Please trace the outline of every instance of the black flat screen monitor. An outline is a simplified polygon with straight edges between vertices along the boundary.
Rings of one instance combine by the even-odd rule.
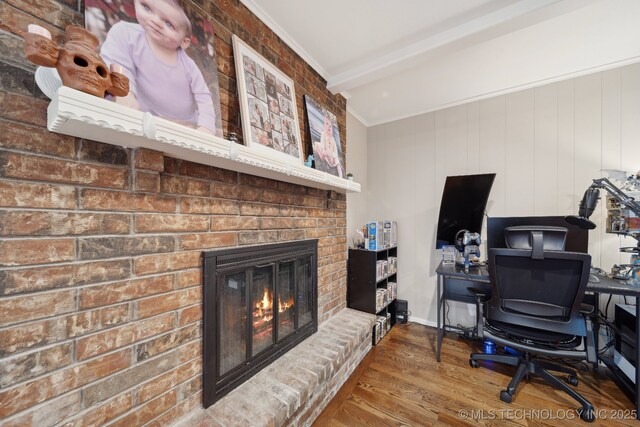
[[[568,223],[563,216],[534,216],[530,217],[489,217],[487,223],[487,249],[496,248],[506,248],[504,230],[509,227],[530,225],[539,226],[551,226],[564,227],[568,229],[565,245],[565,251],[574,252],[588,253],[588,230]]]
[[[479,174],[476,175],[450,176],[446,178],[440,209],[436,240],[436,248],[439,249],[446,245],[453,245],[457,232],[464,229],[474,232],[480,232],[488,198],[496,174]]]

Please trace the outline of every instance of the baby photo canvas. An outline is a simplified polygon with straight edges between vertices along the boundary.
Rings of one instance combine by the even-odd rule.
[[[212,134],[222,136],[221,112],[213,26],[210,20],[188,0],[85,0],[85,27],[100,39],[100,55],[107,65],[120,71],[129,78],[130,86],[129,96],[113,99],[117,103]]]
[[[344,178],[345,173],[338,125],[336,115],[322,107],[307,95],[304,96],[307,110],[308,121],[311,138],[316,169]]]

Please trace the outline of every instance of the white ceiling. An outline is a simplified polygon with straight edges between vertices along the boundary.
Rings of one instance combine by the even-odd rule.
[[[640,61],[640,0],[291,0],[240,0],[247,6],[325,78],[331,91],[343,93],[348,100],[348,110],[367,126],[383,123],[483,98]]]

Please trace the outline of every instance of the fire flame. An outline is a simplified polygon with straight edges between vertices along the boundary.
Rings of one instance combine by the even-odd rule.
[[[267,314],[268,311],[271,311],[272,305],[272,301],[269,295],[267,290],[265,290],[263,295],[262,300],[257,303],[256,302],[256,306],[258,317],[262,317],[265,322],[270,320],[270,318]]]
[[[283,303],[281,299],[279,297],[278,300],[278,312],[281,313],[293,306],[293,299],[291,296],[288,300]]]
[[[268,320],[266,313],[270,312],[273,308],[273,301],[268,291],[265,289],[262,299],[256,303],[256,310],[259,317],[263,317],[263,320],[267,321]],[[287,310],[293,306],[294,302],[292,296],[286,301],[283,302],[279,296],[278,301],[278,312],[281,313]]]
[[[265,290],[261,299],[255,303],[255,308],[253,312],[253,326],[256,331],[262,331],[266,327],[271,328],[271,323],[273,319],[275,310],[273,298],[269,291]],[[288,300],[283,302],[279,296],[278,301],[278,313],[283,313],[290,309],[294,306],[294,300],[292,296]]]

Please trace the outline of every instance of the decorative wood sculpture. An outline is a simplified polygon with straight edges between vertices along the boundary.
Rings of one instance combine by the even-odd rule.
[[[29,25],[29,32],[24,34],[24,49],[27,59],[40,66],[56,68],[64,85],[102,98],[108,93],[114,96],[126,96],[129,91],[129,79],[121,73],[114,71],[110,71],[99,55],[97,50],[99,43],[97,37],[85,29],[77,26],[68,26],[66,30],[66,41],[61,49],[50,39],[50,35],[46,29]]]

